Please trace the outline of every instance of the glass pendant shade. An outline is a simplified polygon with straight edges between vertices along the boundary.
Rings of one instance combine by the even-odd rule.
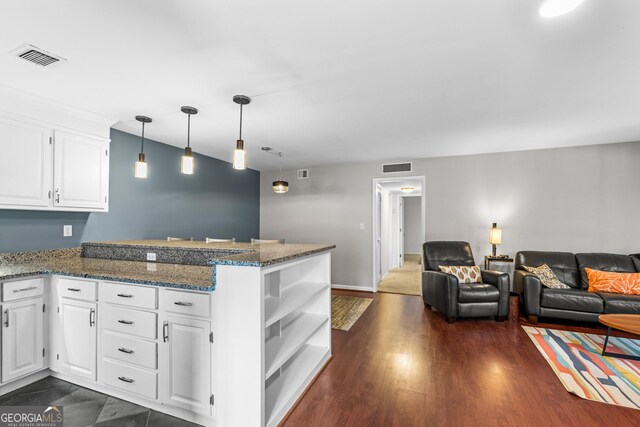
[[[289,189],[289,185],[287,181],[282,180],[278,180],[273,182],[272,187],[273,187],[273,191],[278,194],[282,194],[287,193]]]
[[[236,148],[233,155],[233,168],[237,170],[246,170],[246,153],[244,149],[244,140],[238,140],[237,143]]]
[[[134,118],[139,122],[142,123],[141,144],[141,149],[138,158],[134,165],[134,178],[146,179],[148,170],[147,164],[145,160],[144,148],[145,136],[145,124],[153,122],[151,118],[146,116],[139,115]]]
[[[148,170],[146,160],[145,162],[145,157],[144,153],[140,153],[138,161],[135,162],[134,169],[134,177],[137,178],[146,179]]]
[[[192,155],[191,149],[187,146],[185,149],[185,154],[181,158],[181,165],[180,170],[182,174],[190,175],[194,174],[194,170],[195,166],[194,158]]]

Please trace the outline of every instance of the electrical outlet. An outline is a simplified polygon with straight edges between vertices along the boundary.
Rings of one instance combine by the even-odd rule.
[[[63,237],[71,237],[73,233],[72,229],[72,225],[64,225],[63,228]]]
[[[147,261],[156,261],[156,253],[150,253],[152,252],[148,253],[147,252],[146,257]]]

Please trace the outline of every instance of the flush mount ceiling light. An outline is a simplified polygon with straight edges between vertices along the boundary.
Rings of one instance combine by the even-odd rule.
[[[242,139],[242,118],[243,106],[248,104],[252,101],[249,97],[242,95],[237,95],[232,98],[235,103],[240,105],[240,119],[239,138],[237,141],[233,156],[233,160],[232,164],[234,169],[241,170],[246,169],[246,153],[244,149],[244,142]]]
[[[146,116],[139,115],[134,118],[138,121],[142,123],[141,144],[141,150],[138,157],[138,161],[135,162],[134,169],[134,177],[138,178],[147,179],[147,164],[145,160],[144,148],[145,130],[145,124],[153,122],[151,118]]]
[[[185,147],[185,152],[181,159],[181,165],[180,170],[182,174],[190,175],[194,174],[194,160],[190,146],[190,116],[198,113],[198,110],[196,108],[188,106],[184,106],[180,108],[182,112],[188,115],[188,126],[187,147]]]
[[[550,18],[560,16],[570,12],[578,7],[584,0],[547,0],[539,7],[539,14],[543,17]]]
[[[414,191],[416,189],[413,187],[402,187],[401,190],[403,193],[410,193]]]
[[[289,183],[282,179],[282,159],[283,153],[274,151],[271,147],[262,147],[261,149],[267,153],[275,155],[279,157],[280,169],[280,178],[272,183],[272,188],[275,193],[279,194],[283,194],[289,192]]]

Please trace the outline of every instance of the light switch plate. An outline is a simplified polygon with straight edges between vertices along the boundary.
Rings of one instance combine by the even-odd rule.
[[[359,228],[360,230],[364,230],[365,229],[365,225],[364,223],[360,223]]]
[[[150,253],[152,252],[148,253],[147,252],[146,257],[147,261],[156,261],[156,253]]]
[[[63,228],[63,237],[71,237],[73,233],[72,229],[72,225],[64,225]]]

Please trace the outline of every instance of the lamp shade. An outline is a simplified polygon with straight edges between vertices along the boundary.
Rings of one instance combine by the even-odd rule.
[[[491,228],[490,231],[489,243],[493,245],[497,245],[501,244],[502,229],[498,228],[497,228],[494,223],[494,227]]]

